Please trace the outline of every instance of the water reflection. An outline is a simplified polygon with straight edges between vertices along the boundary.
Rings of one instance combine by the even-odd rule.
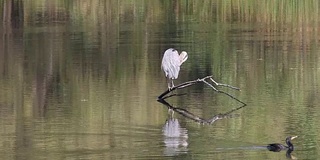
[[[286,151],[286,157],[290,159],[296,159],[298,158],[290,154],[294,151],[290,149]]]
[[[163,127],[162,132],[163,130],[165,148],[164,153],[164,155],[168,156],[172,156],[177,155],[182,153],[186,153],[188,150],[188,130],[185,128],[181,127],[181,126],[178,119],[174,118],[168,118],[166,121],[165,125]]]
[[[164,99],[158,99],[158,103],[159,102],[163,104],[167,107],[170,112],[173,111],[173,113],[176,112],[181,115],[198,123],[203,124],[212,124],[218,120],[224,119],[227,118],[231,118],[238,117],[238,115],[236,114],[230,114],[236,111],[245,107],[247,105],[245,104],[237,108],[231,110],[225,113],[220,113],[215,115],[208,119],[203,118],[196,115],[183,108],[175,107],[174,107],[170,104]],[[174,95],[176,94],[172,95],[169,97],[181,96],[179,95]]]
[[[162,132],[163,130],[165,148],[164,153],[167,156],[174,156],[182,153],[186,153],[188,150],[188,130],[185,128],[181,127],[181,126],[178,119],[174,118],[173,117],[173,113],[176,112],[181,115],[198,123],[203,124],[212,124],[218,120],[220,120],[226,118],[233,118],[239,116],[237,115],[232,115],[233,112],[243,108],[247,105],[244,104],[237,108],[231,110],[223,114],[218,114],[208,119],[206,119],[199,117],[185,109],[177,107],[174,107],[165,100],[167,98],[181,96],[177,94],[173,94],[169,96],[168,96],[163,99],[158,99],[158,103],[159,102],[167,107],[169,112],[173,112],[169,115],[169,117],[163,127]]]

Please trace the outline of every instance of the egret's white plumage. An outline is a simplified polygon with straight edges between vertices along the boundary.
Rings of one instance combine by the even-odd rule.
[[[178,51],[172,48],[170,48],[166,50],[163,56],[161,67],[161,69],[165,72],[165,76],[170,80],[171,80],[172,85],[170,88],[170,83],[168,83],[168,87],[169,89],[174,86],[173,81],[173,79],[177,79],[179,74],[181,64],[187,60],[188,58],[187,52],[183,51],[182,51],[180,55],[179,55]]]

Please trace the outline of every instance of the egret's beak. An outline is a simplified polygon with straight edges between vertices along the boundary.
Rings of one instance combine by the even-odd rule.
[[[295,136],[291,137],[291,139],[292,140],[298,137],[299,136]]]

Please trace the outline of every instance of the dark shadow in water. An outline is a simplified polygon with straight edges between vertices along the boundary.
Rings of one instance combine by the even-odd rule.
[[[291,154],[293,150],[289,149],[288,151],[287,149],[286,156],[287,158],[292,159],[298,159],[296,157],[291,155]]]
[[[294,156],[290,154],[295,150],[291,149],[283,149],[286,150],[286,157],[289,159],[298,159]],[[276,151],[272,151],[268,150],[271,152],[280,152],[283,150]],[[268,149],[268,146],[264,146],[264,147]]]
[[[238,115],[232,115],[233,112],[245,107],[247,105],[243,105],[237,108],[231,110],[225,113],[222,113],[215,115],[212,117],[208,119],[205,119],[195,115],[187,110],[182,108],[174,107],[168,103],[168,102],[163,99],[158,99],[158,103],[159,102],[165,105],[166,105],[169,110],[169,111],[173,111],[178,113],[179,114],[196,122],[202,124],[213,124],[215,121],[226,118],[233,118],[237,116]]]

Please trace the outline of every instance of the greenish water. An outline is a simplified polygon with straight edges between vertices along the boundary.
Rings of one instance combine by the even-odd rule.
[[[269,152],[264,146],[270,143],[284,143],[286,136],[299,135],[293,142],[296,149],[290,154],[299,159],[319,159],[320,121],[319,95],[320,73],[318,1],[280,1],[271,5],[267,0],[257,4],[253,1],[242,2],[226,1],[175,1],[171,2],[153,1],[75,1],[71,2],[59,1],[10,1],[0,2],[1,9],[0,44],[0,159],[286,159],[286,152]],[[210,125],[201,125],[176,113],[173,118],[169,119],[167,107],[156,100],[159,95],[167,89],[166,80],[160,66],[163,53],[169,47],[187,51],[190,58],[182,65],[176,84],[212,75],[216,81],[239,87],[241,91],[218,87],[248,104],[232,113],[230,117],[219,120]],[[200,117],[209,118],[215,115],[226,113],[241,106],[241,104],[225,95],[217,93],[204,84],[199,84],[177,91],[187,95],[166,99],[171,105],[185,109]]]

